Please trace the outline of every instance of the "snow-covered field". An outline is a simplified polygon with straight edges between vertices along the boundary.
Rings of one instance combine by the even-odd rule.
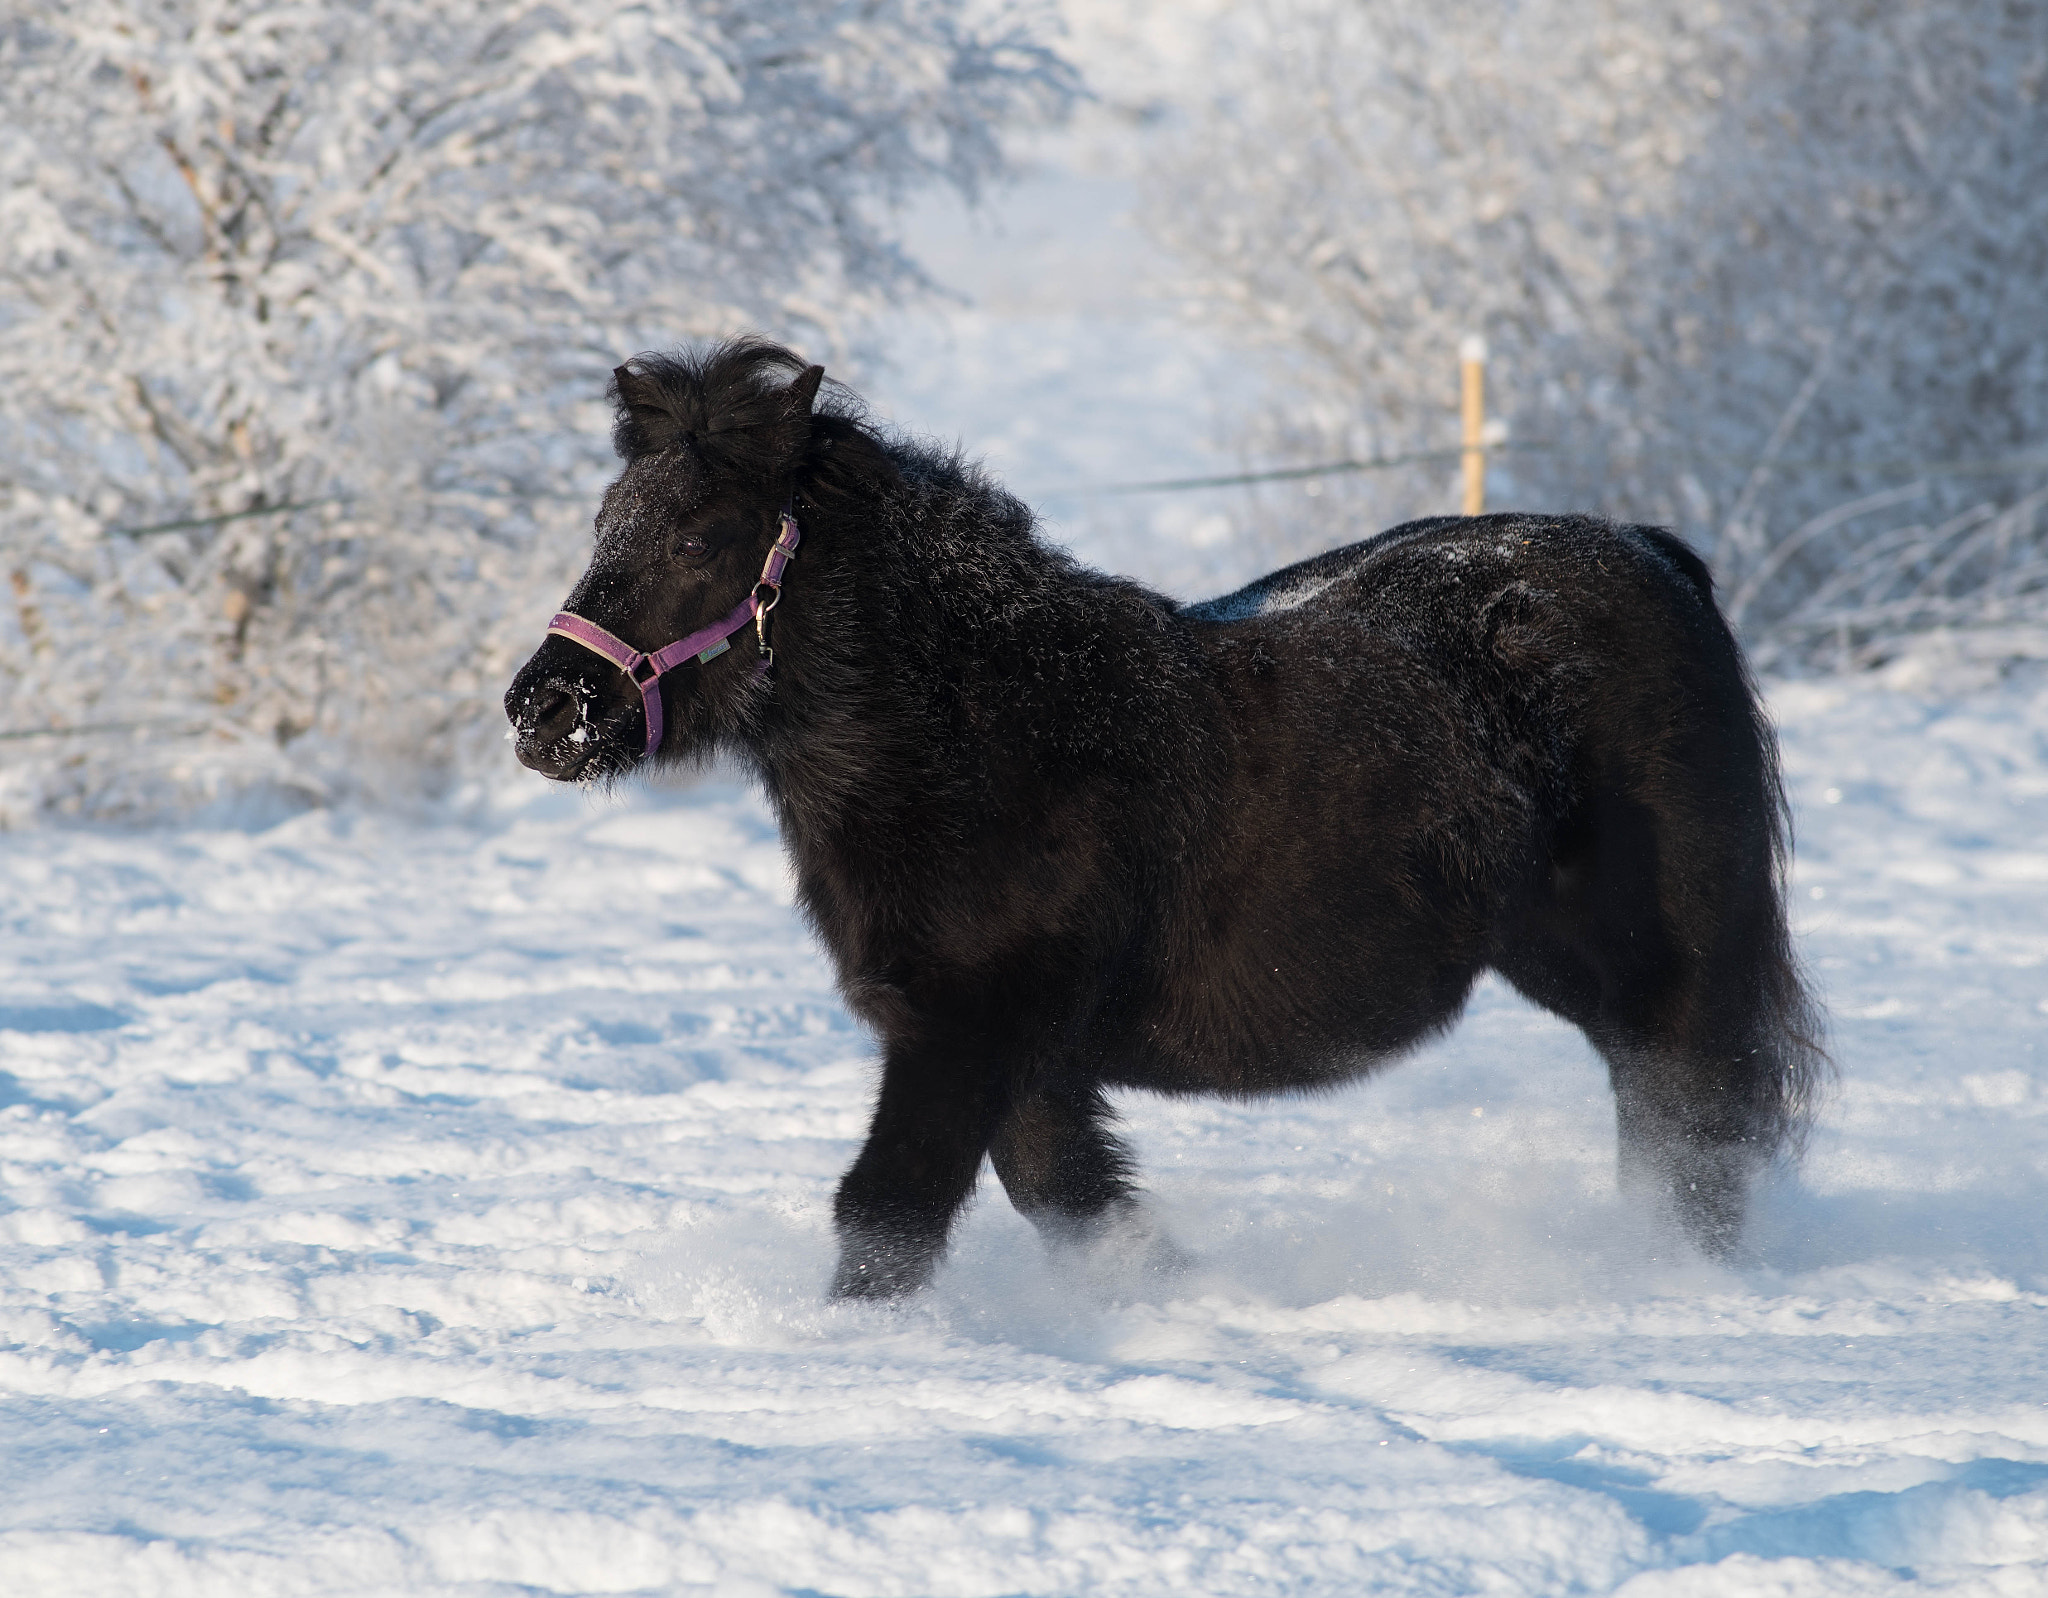
[[[1802,943],[1832,1010],[1842,1077],[1802,1174],[1762,1195],[1751,1261],[1724,1270],[1677,1251],[1615,1198],[1611,1103],[1580,1037],[1490,984],[1450,1040],[1338,1097],[1247,1106],[1131,1099],[1125,1108],[1160,1215],[1201,1264],[1170,1289],[1058,1268],[993,1188],[970,1213],[935,1289],[902,1309],[826,1307],[830,1193],[863,1128],[873,1058],[793,909],[778,843],[759,802],[729,782],[590,799],[519,776],[430,821],[321,809],[137,832],[39,826],[0,839],[0,1598],[633,1593],[940,1595],[1451,1593],[1689,1595],[2048,1591],[2048,915],[2048,675],[1930,661],[1887,679],[1775,688],[1800,826],[1795,888]],[[1274,555],[1231,539],[1227,496],[1100,500],[1073,487],[1233,468],[1206,445],[1225,356],[1174,327],[1128,223],[1129,174],[1081,158],[1018,191],[992,230],[926,215],[914,247],[976,301],[882,327],[895,369],[865,375],[884,415],[965,436],[1085,554],[1194,593],[1243,578]]]
[[[904,1310],[824,1306],[830,1189],[860,1133],[872,1061],[794,913],[774,832],[754,799],[723,785],[601,802],[521,783],[471,819],[422,824],[313,811],[263,830],[29,831],[0,837],[0,1404],[0,1591],[23,1595],[694,1592],[835,1594],[1700,1593],[2048,1590],[2048,1065],[2037,1050],[2048,1000],[2047,691],[2023,682],[1936,697],[1868,682],[1777,691],[1800,816],[1800,929],[1834,1013],[1843,1080],[1801,1179],[1765,1195],[1752,1263],[1731,1271],[1677,1255],[1616,1203],[1605,1085],[1578,1035],[1489,986],[1450,1041],[1339,1097],[1258,1105],[1132,1100],[1128,1117],[1166,1223],[1205,1263],[1170,1294],[1062,1275],[994,1190],[972,1210],[936,1290]]]

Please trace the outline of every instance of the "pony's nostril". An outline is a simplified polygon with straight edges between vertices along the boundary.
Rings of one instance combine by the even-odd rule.
[[[580,721],[579,702],[574,693],[557,683],[550,683],[538,690],[530,701],[532,738],[541,745],[551,744],[567,736]]]

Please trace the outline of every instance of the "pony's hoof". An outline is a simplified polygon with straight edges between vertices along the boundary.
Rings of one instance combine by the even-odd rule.
[[[1115,1304],[1169,1290],[1194,1271],[1200,1261],[1174,1241],[1143,1205],[1132,1204],[1109,1215],[1086,1238],[1074,1240],[1068,1247],[1092,1295]]]
[[[844,1255],[837,1265],[828,1295],[831,1301],[885,1303],[899,1300],[924,1287],[930,1279],[934,1262],[926,1260],[892,1260],[871,1255]]]

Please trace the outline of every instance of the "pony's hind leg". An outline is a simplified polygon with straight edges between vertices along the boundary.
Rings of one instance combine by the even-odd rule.
[[[1665,817],[1655,874],[1643,884],[1664,935],[1653,943],[1654,963],[1611,943],[1604,957],[1614,980],[1594,1038],[1608,1061],[1616,1094],[1623,1182],[1666,1192],[1688,1234],[1708,1254],[1726,1258],[1738,1244],[1752,1180],[1788,1147],[1796,1149],[1826,1060],[1816,1040],[1818,1021],[1792,952],[1779,883],[1777,846],[1766,801],[1715,819]]]
[[[1522,926],[1500,968],[1522,991],[1581,1026],[1608,1064],[1617,1108],[1618,1176],[1625,1192],[1651,1198],[1669,1211],[1704,1253],[1726,1258],[1739,1243],[1751,1181],[1797,1131],[1819,1056],[1810,1039],[1810,1010],[1788,947],[1769,833],[1761,819],[1679,828],[1644,804],[1609,792],[1561,834],[1544,902]]]
[[[1617,1175],[1622,1192],[1664,1206],[1696,1246],[1711,1258],[1726,1259],[1735,1252],[1745,1221],[1750,1187],[1760,1167],[1770,1158],[1772,1139],[1759,1121],[1742,1061],[1726,1052],[1697,1053],[1670,1044],[1610,1044],[1603,1047],[1615,1093],[1618,1142]]]
[[[1019,1095],[1010,1107],[990,1148],[992,1163],[1014,1207],[1036,1226],[1045,1242],[1056,1248],[1107,1249],[1145,1271],[1171,1271],[1186,1265],[1185,1257],[1159,1230],[1139,1201],[1129,1150],[1109,1129],[1113,1116],[1098,1085],[1045,1082]]]

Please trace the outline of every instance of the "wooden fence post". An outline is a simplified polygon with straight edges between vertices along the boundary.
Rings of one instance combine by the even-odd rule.
[[[1485,504],[1484,393],[1484,369],[1487,357],[1486,341],[1478,335],[1468,335],[1461,343],[1461,399],[1463,438],[1463,514],[1469,516],[1483,514]]]

